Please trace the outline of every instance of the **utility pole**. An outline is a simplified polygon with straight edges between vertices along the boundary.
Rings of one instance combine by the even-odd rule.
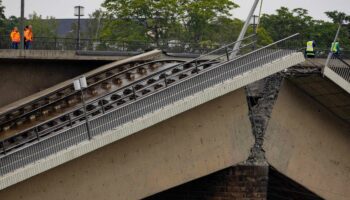
[[[255,0],[255,1],[246,20],[244,25],[239,36],[231,54],[230,57],[232,60],[237,54],[239,49],[242,42],[241,40],[243,39],[250,24],[250,21],[254,13],[259,2],[259,0]]]
[[[25,7],[24,0],[21,0],[21,14],[20,25],[20,29],[19,31],[21,36],[20,49],[24,49],[24,9]]]

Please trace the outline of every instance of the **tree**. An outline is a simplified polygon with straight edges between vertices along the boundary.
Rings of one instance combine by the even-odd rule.
[[[0,0],[0,34],[3,35],[7,32],[6,31],[4,27],[7,25],[5,25],[6,23],[6,19],[5,15],[4,11],[5,13],[5,8],[2,4],[2,0]]]
[[[266,30],[274,41],[288,36],[292,34],[297,32],[301,34],[299,38],[299,46],[305,45],[308,40],[315,40],[317,45],[318,49],[329,49],[332,42],[336,33],[339,23],[342,18],[344,22],[349,21],[349,17],[344,13],[336,12],[338,11],[326,12],[326,13],[329,18],[332,19],[333,23],[320,20],[316,20],[309,16],[307,10],[299,8],[292,10],[287,9],[289,8],[282,7],[278,9],[276,14],[266,15],[268,14],[263,15],[261,22],[261,26],[266,29]],[[348,49],[350,46],[349,41],[350,33],[344,29],[342,29],[339,36],[339,39],[343,48]]]
[[[101,31],[103,30],[104,26],[105,13],[100,9],[98,10],[97,10],[92,14],[88,17],[90,18],[87,23],[87,29],[85,34],[86,38],[94,39],[97,40],[101,38]]]
[[[151,39],[158,43],[159,43],[161,38],[165,38],[169,29],[176,19],[178,12],[177,0],[118,0],[117,0],[106,0],[102,5],[107,10],[107,14],[112,18],[125,21],[128,24],[132,24],[136,23],[140,26],[143,26],[145,31],[144,34],[148,33],[149,39]]]
[[[43,19],[41,15],[38,15],[35,11],[34,13],[29,15],[29,19],[26,20],[26,25],[32,25],[33,27],[33,32],[35,33],[35,37],[40,37],[53,38],[57,37],[57,32],[58,24],[54,17],[46,17],[46,19]]]
[[[230,11],[239,6],[232,1],[228,0],[178,0],[179,7],[178,5],[179,11],[179,17],[182,23],[185,27],[188,34],[188,38],[193,42],[197,43],[203,40],[205,33],[209,28],[209,24],[213,21],[217,20],[221,17],[227,17],[231,16]]]
[[[147,34],[146,36],[147,29],[143,26],[136,22],[132,20],[112,20],[107,22],[106,22],[103,28],[103,30],[101,34],[101,38],[107,40],[130,41],[147,41],[148,39]]]
[[[314,21],[312,17],[308,15],[308,11],[304,9],[300,8],[294,9],[290,11],[287,7],[282,7],[277,10],[277,14],[273,14],[269,15],[268,14],[264,14],[261,19],[261,27],[265,28],[272,38],[275,41],[289,36],[294,33],[301,32],[301,40],[307,40],[312,32],[312,28],[314,24]]]
[[[230,16],[230,9],[239,7],[230,0],[105,0],[103,7],[107,9],[107,14],[112,18],[119,20],[120,25],[122,20],[128,24],[134,24],[133,28],[137,27],[139,31],[142,30],[141,25],[144,32],[140,35],[145,35],[146,39],[154,40],[159,45],[161,40],[169,38],[173,39],[186,38],[192,42],[196,42],[197,43],[204,39],[205,31],[207,30],[209,23],[217,19],[221,16]]]
[[[2,20],[6,19],[5,16],[5,8],[2,4],[2,0],[0,0],[0,20]]]
[[[332,23],[343,23],[350,22],[350,16],[349,16],[342,12],[334,11],[327,11],[329,12],[325,12],[325,13],[328,17],[329,18],[334,22]]]
[[[236,40],[243,26],[243,22],[241,20],[228,18],[228,17],[221,16],[216,19],[212,21],[206,25],[207,27],[203,32],[203,40],[208,40],[222,44],[227,43],[231,43]]]

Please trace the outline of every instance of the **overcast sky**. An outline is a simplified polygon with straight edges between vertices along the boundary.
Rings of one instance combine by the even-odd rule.
[[[34,11],[43,16],[53,16],[56,18],[73,18],[73,10],[74,6],[79,5],[83,5],[86,9],[86,14],[90,14],[95,10],[99,8],[101,4],[104,0],[25,0],[26,4],[26,8],[25,10],[26,16]],[[314,18],[319,19],[327,19],[323,12],[333,10],[338,10],[346,13],[350,15],[350,0],[264,0],[263,13],[274,13],[274,11],[282,6],[285,6],[291,8],[295,8],[300,7],[308,9],[310,13]],[[238,9],[236,9],[232,12],[235,17],[242,19],[246,18],[249,11],[254,0],[233,0],[242,7]],[[3,0],[3,4],[6,8],[6,17],[11,15],[20,16],[20,0]]]

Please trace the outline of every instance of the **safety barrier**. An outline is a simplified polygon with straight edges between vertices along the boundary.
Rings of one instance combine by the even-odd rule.
[[[341,87],[349,93],[350,93],[350,64],[345,61],[344,59],[337,55],[332,54],[329,61],[327,65],[324,69],[324,75],[330,79]]]

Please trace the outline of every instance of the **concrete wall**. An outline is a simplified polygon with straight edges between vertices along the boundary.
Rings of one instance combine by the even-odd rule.
[[[64,81],[96,68],[108,63],[107,61],[84,61],[42,60],[0,60],[0,77],[1,81],[0,88],[0,107],[4,106],[25,97],[50,87],[56,84]]]
[[[84,156],[20,183],[10,187],[0,192],[0,197],[7,200],[14,200],[21,199],[32,200],[49,199],[53,200],[72,199],[81,200],[110,199],[139,199],[154,194],[236,164],[245,160],[248,156],[253,140],[244,90],[240,89],[236,91],[207,103],[124,139]]]
[[[345,200],[350,198],[350,129],[349,125],[342,121],[319,104],[306,94],[289,82],[285,81],[282,87],[277,101],[272,114],[266,134],[266,138],[264,146],[268,162],[279,171],[327,200]]]

